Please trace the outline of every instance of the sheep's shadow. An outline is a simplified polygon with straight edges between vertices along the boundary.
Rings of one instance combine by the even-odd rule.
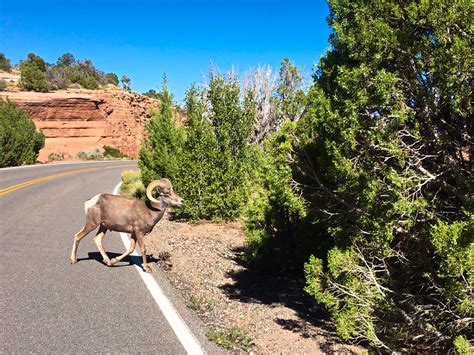
[[[306,338],[318,338],[320,350],[326,353],[332,353],[337,350],[346,353],[354,353],[350,349],[344,346],[341,340],[337,337],[334,324],[330,319],[329,313],[304,291],[305,281],[303,275],[287,275],[281,276],[262,273],[248,266],[242,257],[244,253],[242,248],[236,248],[232,250],[233,254],[232,260],[243,267],[241,270],[229,272],[225,275],[232,281],[219,287],[231,299],[235,299],[244,303],[259,303],[274,307],[281,305],[294,310],[297,317],[293,318],[275,317],[274,322],[284,329],[297,333]]]
[[[125,267],[134,266],[142,267],[142,257],[135,255],[129,255],[121,261],[112,266],[115,267]],[[94,261],[98,262],[103,265],[107,265],[103,262],[103,258],[100,252],[88,252],[88,257],[80,258],[77,259],[78,262],[83,261],[89,260],[90,261]],[[147,255],[147,263],[155,263],[159,260],[152,257],[154,256]],[[110,259],[120,256],[121,254],[113,252],[106,252]]]

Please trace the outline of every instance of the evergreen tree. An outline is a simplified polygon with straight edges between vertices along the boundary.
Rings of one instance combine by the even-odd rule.
[[[473,254],[473,216],[470,184],[472,115],[472,2],[460,0],[449,3],[442,1],[364,1],[332,0],[329,22],[334,29],[330,49],[321,60],[313,85],[306,99],[303,116],[295,123],[284,124],[281,130],[267,139],[263,164],[263,186],[249,204],[249,217],[246,226],[250,257],[260,268],[268,268],[273,257],[284,271],[293,262],[297,264],[306,251],[314,251],[314,256],[305,264],[306,290],[329,309],[335,318],[337,331],[344,340],[368,340],[372,346],[386,350],[437,351],[451,348],[468,349],[467,339],[471,339],[474,305],[472,300]],[[300,99],[286,101],[285,107],[301,110]],[[280,100],[290,97],[279,94]]]
[[[201,219],[210,219],[214,218],[220,214],[219,201],[222,197],[216,193],[221,183],[221,177],[214,164],[219,157],[217,149],[217,144],[212,126],[208,120],[204,118],[206,108],[201,91],[193,84],[186,93],[185,108],[187,118],[185,122],[186,138],[183,157],[181,162],[182,170],[182,181],[179,192],[189,201],[178,213],[178,216],[194,220]]]
[[[293,174],[318,229],[332,238],[334,245],[325,258],[312,258],[306,265],[307,291],[330,309],[336,320],[338,333],[345,339],[368,339],[373,346],[392,350],[404,347],[423,351],[449,348],[457,335],[471,337],[474,305],[472,298],[473,256],[473,219],[470,172],[472,168],[471,157],[473,56],[472,51],[473,3],[467,0],[443,1],[365,1],[331,0],[330,23],[334,30],[331,40],[331,48],[321,62],[308,98],[307,114],[298,123],[293,144]]]
[[[124,88],[124,89],[129,90],[130,90],[130,85],[131,79],[127,76],[123,75],[120,80],[121,81]]]
[[[117,86],[118,86],[119,82],[118,76],[114,73],[107,73],[105,76],[107,83]]]
[[[202,118],[209,120],[215,136],[217,155],[212,163],[214,171],[219,177],[220,183],[215,193],[216,197],[216,217],[227,218],[234,218],[239,214],[242,205],[245,201],[248,193],[247,180],[250,166],[249,161],[250,156],[248,142],[255,118],[255,107],[252,97],[246,95],[245,100],[241,103],[240,88],[237,77],[230,73],[227,79],[215,72],[211,72],[209,86],[205,93],[206,105],[208,109]]]
[[[21,62],[20,66],[21,74],[20,82],[20,86],[23,90],[30,91],[37,91],[46,92],[49,88],[49,84],[46,78],[47,65],[44,60],[40,57],[32,53],[29,53],[27,59],[27,60]]]
[[[157,90],[152,89],[148,90],[149,91],[143,93],[142,95],[144,95],[154,99],[159,99],[159,92],[155,91]]]
[[[57,63],[58,66],[63,66],[70,67],[77,63],[76,62],[74,55],[70,53],[65,53],[60,57],[58,58]]]
[[[285,121],[297,121],[301,116],[303,112],[305,95],[303,90],[301,87],[303,79],[294,64],[291,63],[287,57],[281,63],[276,91],[278,107],[277,112],[280,124]]]
[[[36,131],[34,124],[27,114],[15,106],[12,102],[8,101],[0,100],[0,167],[16,166],[26,164],[34,164],[40,149],[44,147],[45,138],[43,134]]]
[[[70,79],[72,83],[78,84],[82,87],[88,89],[98,89],[100,82],[106,83],[105,74],[97,70],[90,59],[75,61],[74,64],[70,69]]]
[[[245,211],[245,227],[248,247],[247,258],[254,266],[271,273],[301,273],[304,263],[312,253],[321,256],[325,255],[330,244],[326,238],[314,244],[315,235],[311,217],[307,215],[304,201],[299,194],[290,165],[293,141],[295,137],[296,122],[301,118],[305,107],[305,93],[303,89],[303,79],[295,65],[285,58],[281,63],[276,85],[269,94],[265,89],[265,96],[271,95],[270,109],[262,109],[264,102],[259,96],[257,100],[257,119],[254,140],[259,143],[263,138],[262,151],[256,155],[255,175],[251,198]],[[249,89],[258,94],[258,78],[262,78],[261,71],[256,71],[254,80],[249,81],[255,85]],[[268,111],[270,117],[263,117],[262,112]]]
[[[144,140],[144,144],[140,151],[139,163],[142,179],[146,186],[153,180],[166,177],[172,181],[177,191],[179,191],[180,183],[180,165],[184,140],[182,128],[178,126],[174,119],[172,103],[172,95],[169,93],[166,78],[163,83],[163,88],[160,97],[160,108],[146,124],[145,127],[147,134]]]
[[[8,72],[12,71],[11,70],[11,64],[10,60],[6,57],[4,53],[0,53],[0,70]]]
[[[239,215],[243,203],[248,195],[248,178],[251,168],[248,140],[255,114],[250,97],[241,102],[239,83],[235,77],[226,78],[213,72],[207,89],[199,89],[194,85],[188,90],[186,98],[186,119],[182,121],[173,119],[172,98],[167,89],[166,80],[162,92],[153,94],[161,101],[160,112],[145,126],[148,132],[143,149],[140,154],[140,163],[144,184],[157,177],[167,177],[171,179],[176,189],[187,202],[183,207],[175,212],[178,217],[192,219],[232,219]]]

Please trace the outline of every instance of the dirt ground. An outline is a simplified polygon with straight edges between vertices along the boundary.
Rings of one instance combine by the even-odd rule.
[[[159,223],[151,234],[146,237],[147,250],[170,281],[182,294],[189,307],[195,310],[210,330],[214,329],[221,330],[236,326],[247,333],[251,339],[246,349],[259,354],[275,354],[360,353],[364,348],[344,344],[336,337],[326,312],[315,304],[314,300],[302,291],[304,280],[264,276],[246,267],[242,259],[245,240],[241,226],[237,223],[228,224],[204,222],[196,224],[179,223],[166,218]]]

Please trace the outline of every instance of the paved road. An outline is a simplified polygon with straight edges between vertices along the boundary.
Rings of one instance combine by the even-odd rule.
[[[11,191],[0,196],[0,231],[2,246],[0,251],[1,341],[0,353],[23,353],[27,352],[54,353],[94,353],[101,352],[181,354],[185,351],[153,300],[133,266],[123,262],[119,266],[110,268],[100,262],[101,258],[93,241],[93,233],[81,241],[78,252],[78,264],[72,266],[69,259],[73,235],[82,228],[84,221],[84,201],[100,192],[111,192],[120,179],[121,171],[137,167],[134,162],[121,161],[83,164],[64,164],[6,169],[0,169],[0,190],[13,185],[57,174],[62,175]],[[117,234],[108,232],[104,241],[105,247],[112,257],[125,251]],[[136,257],[131,257],[131,261],[141,263]],[[77,173],[65,175],[73,170]]]

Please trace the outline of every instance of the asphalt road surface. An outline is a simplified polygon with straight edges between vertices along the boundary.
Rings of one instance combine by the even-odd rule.
[[[0,287],[1,305],[1,353],[142,353],[181,354],[186,352],[142,281],[133,265],[141,263],[138,257],[132,256],[113,267],[108,267],[101,262],[101,257],[93,241],[94,232],[82,240],[78,250],[78,264],[70,265],[70,254],[74,234],[84,226],[84,201],[101,192],[111,192],[120,180],[120,173],[124,170],[137,168],[134,161],[104,162],[48,165],[5,169],[0,169],[0,234],[3,242],[0,251],[1,282]],[[109,231],[104,240],[105,249],[111,257],[123,253],[125,249],[117,233]],[[194,334],[203,344],[206,352],[215,352],[210,344],[206,344],[202,334]],[[198,326],[188,325],[195,332],[201,332]]]

